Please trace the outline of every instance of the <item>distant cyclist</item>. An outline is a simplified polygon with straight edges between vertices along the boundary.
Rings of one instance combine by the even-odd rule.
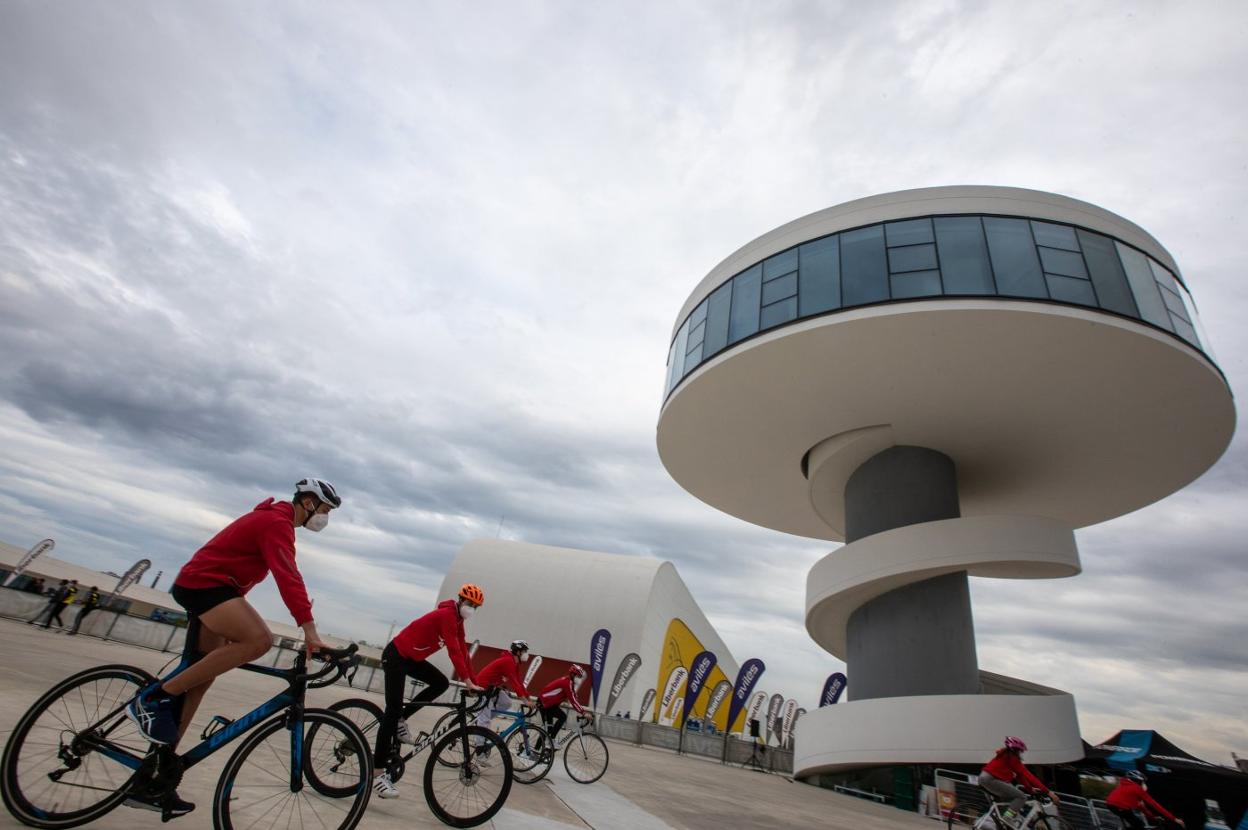
[[[1056,793],[1052,793],[1022,762],[1021,755],[1028,749],[1020,737],[1010,736],[1005,738],[1003,747],[997,750],[995,755],[981,771],[978,781],[979,785],[993,795],[996,799],[1010,802],[1003,812],[1003,818],[1012,826],[1017,826],[1028,794],[1013,784],[1016,780],[1029,789],[1046,793],[1056,802],[1060,801]]]
[[[263,618],[243,596],[272,572],[283,601],[303,633],[308,655],[327,646],[320,638],[312,617],[311,604],[295,561],[295,527],[303,527],[317,533],[327,526],[330,511],[342,505],[341,499],[329,482],[308,477],[297,482],[291,502],[267,499],[215,535],[182,567],[169,593],[188,612],[188,642],[194,642],[200,659],[162,684],[148,687],[126,710],[147,741],[175,747],[191,721],[206,691],[217,676],[268,653],[274,639]],[[160,811],[160,801],[134,794],[125,802],[130,806]],[[171,802],[172,815],[183,815],[195,807],[174,795]],[[176,716],[180,697],[180,718]]]
[[[529,651],[529,644],[523,640],[515,640],[510,644],[509,652],[500,655],[485,666],[476,676],[476,683],[482,687],[494,690],[489,700],[479,711],[476,718],[476,724],[488,730],[495,710],[510,711],[512,700],[509,690],[522,699],[527,699],[529,694],[518,673],[518,668],[525,659]],[[492,763],[488,746],[478,760],[481,765]]]
[[[578,701],[573,686],[573,678],[579,679],[585,676],[585,669],[573,663],[567,674],[559,677],[547,684],[537,695],[538,702],[547,734],[557,749],[561,745],[555,737],[564,724],[567,716],[562,707],[564,701],[570,702],[579,715],[585,715],[586,711]]]
[[[1120,778],[1117,786],[1105,799],[1108,809],[1117,816],[1127,830],[1144,830],[1145,825],[1136,811],[1140,810],[1149,818],[1160,817],[1173,824],[1184,826],[1182,822],[1146,793],[1146,776],[1137,770],[1132,770]]]
[[[381,662],[384,674],[385,710],[378,731],[374,760],[375,771],[374,790],[383,800],[400,796],[388,772],[395,739],[404,744],[416,744],[406,719],[425,704],[436,699],[449,687],[449,681],[441,671],[426,660],[445,646],[456,674],[470,691],[480,691],[472,672],[465,640],[464,623],[484,602],[484,591],[476,584],[465,584],[459,590],[457,599],[441,601],[435,609],[410,623],[383,650]],[[404,704],[404,692],[408,676],[424,683],[425,687],[410,703]]]

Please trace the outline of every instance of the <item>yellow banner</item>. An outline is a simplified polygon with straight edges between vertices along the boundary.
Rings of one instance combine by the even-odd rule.
[[[655,689],[662,690],[676,668],[681,667],[687,670],[693,659],[706,648],[681,619],[673,618],[669,624],[664,640],[664,645],[656,675]],[[716,684],[722,680],[731,681],[717,664],[707,679],[692,712],[684,713],[684,716],[703,717],[710,700],[710,695]],[[669,711],[674,708],[674,700],[683,700],[687,678],[687,674],[676,690],[667,712],[661,705],[655,707],[656,711],[652,720],[675,716],[674,725],[680,726],[680,713]],[[729,707],[722,705],[712,721],[718,731],[725,731]],[[737,717],[738,725],[744,722],[744,710]]]

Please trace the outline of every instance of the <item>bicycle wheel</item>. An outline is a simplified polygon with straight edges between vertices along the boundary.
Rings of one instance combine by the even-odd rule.
[[[553,766],[554,754],[548,745],[549,739],[542,728],[527,723],[509,732],[505,742],[511,756],[514,780],[523,784],[533,784],[545,777]]]
[[[589,784],[598,780],[606,771],[609,761],[609,754],[605,741],[594,733],[583,733],[569,738],[564,751],[564,765],[569,777],[581,784]]]
[[[0,767],[0,789],[5,804],[14,817],[28,825],[44,828],[66,828],[83,824],[106,814],[126,798],[129,783],[150,746],[125,714],[124,706],[143,688],[155,682],[155,677],[140,669],[119,664],[91,668],[63,680],[39,698],[19,720],[6,745]],[[109,753],[128,756],[135,761],[133,768],[100,750],[106,744]]]
[[[370,747],[358,728],[343,716],[324,709],[306,709],[303,714],[302,730],[290,731],[286,714],[277,715],[247,735],[227,762],[220,777],[213,800],[213,820],[216,830],[256,827],[309,827],[350,830],[360,821],[371,795],[372,771]],[[302,779],[313,768],[320,786],[304,787]],[[356,761],[330,771],[342,751]],[[291,769],[295,759],[310,763],[301,777]],[[307,747],[311,727],[318,727],[314,746]],[[335,791],[350,791],[346,797],[325,794],[320,787]],[[295,751],[302,741],[304,752]]]
[[[315,722],[308,727],[304,743],[304,772],[309,784],[321,794],[337,798],[352,795],[355,791],[352,769],[367,766],[369,761],[356,756],[354,741],[335,727],[322,730],[323,723]],[[375,743],[381,710],[375,704],[363,699],[347,699],[331,705],[329,709],[350,721],[364,735],[366,749]]]
[[[959,806],[949,811],[946,819],[947,830],[963,830],[974,825],[983,814],[982,810],[967,806]],[[995,826],[990,821],[988,825],[991,830],[996,830]]]
[[[474,725],[454,730],[438,740],[424,768],[424,793],[430,809],[440,821],[454,827],[472,827],[486,822],[496,814],[508,797],[512,783],[511,757],[500,737],[491,731]],[[449,767],[445,759],[455,759]],[[465,760],[465,747],[470,755]]]

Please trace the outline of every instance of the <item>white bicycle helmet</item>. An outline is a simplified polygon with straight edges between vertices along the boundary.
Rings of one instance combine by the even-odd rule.
[[[527,641],[518,639],[513,641],[510,646],[510,650],[512,654],[527,653],[530,649]]]
[[[337,508],[341,506],[342,501],[332,486],[326,481],[310,477],[300,480],[295,486],[295,498],[305,493],[315,496],[318,500]]]

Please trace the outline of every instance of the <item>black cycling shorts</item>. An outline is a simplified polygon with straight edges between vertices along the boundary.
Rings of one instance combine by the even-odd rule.
[[[170,593],[174,600],[188,612],[188,616],[197,616],[205,613],[225,602],[242,596],[238,589],[232,586],[216,586],[208,588],[186,588],[175,583],[171,589]]]

